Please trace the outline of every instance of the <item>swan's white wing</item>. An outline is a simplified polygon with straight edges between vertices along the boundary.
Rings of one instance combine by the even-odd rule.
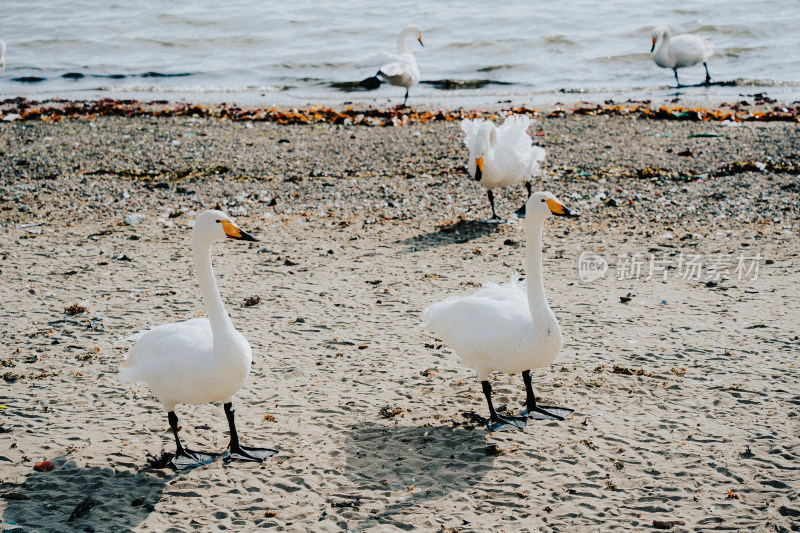
[[[448,298],[427,308],[424,313],[422,327],[434,333],[451,347],[467,365],[474,369],[481,380],[497,367],[497,358],[501,359],[509,353],[509,349],[531,329],[531,317],[524,285],[513,279],[510,283],[499,286],[489,282],[473,295]]]
[[[123,381],[142,379],[144,372],[150,372],[167,364],[171,358],[181,360],[183,364],[187,364],[189,359],[199,359],[207,357],[210,349],[213,345],[213,338],[209,320],[205,318],[195,318],[184,322],[162,325],[148,330],[142,331],[130,337],[136,343],[128,350],[126,358],[121,365],[120,378]]]
[[[380,66],[380,71],[387,76],[400,76],[410,73],[407,65],[403,63],[396,62],[385,64]]]
[[[704,61],[714,52],[711,43],[697,36],[693,35],[685,34],[673,38],[669,44],[669,54],[676,68],[691,66]]]
[[[358,61],[355,67],[382,67],[387,64],[399,62],[401,59],[398,55],[385,52],[381,52]]]
[[[472,147],[473,144],[476,137],[479,126],[479,121],[483,119],[463,119],[460,124],[461,129],[465,133],[464,144],[468,147]]]
[[[498,138],[496,158],[501,167],[497,172],[504,176],[509,184],[521,180],[527,180],[530,176],[538,174],[540,170],[539,163],[545,159],[546,153],[544,149],[534,146],[531,138],[527,131],[532,121],[529,116],[510,116],[498,130]]]
[[[513,115],[507,117],[502,125],[498,129],[498,145],[507,144],[513,145],[523,136],[528,137],[526,132],[531,123],[531,119],[526,115]]]

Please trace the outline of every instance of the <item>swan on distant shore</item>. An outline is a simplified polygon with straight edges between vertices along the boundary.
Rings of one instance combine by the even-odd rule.
[[[212,269],[211,252],[212,243],[230,239],[253,241],[257,239],[236,226],[223,212],[210,210],[199,214],[192,232],[192,247],[194,264],[208,318],[197,318],[178,323],[165,324],[134,335],[135,344],[129,349],[126,359],[121,366],[119,375],[122,382],[144,382],[161,402],[168,413],[168,420],[176,441],[176,452],[171,463],[179,469],[206,464],[213,458],[213,454],[191,451],[183,446],[178,435],[178,421],[174,410],[177,404],[197,405],[212,402],[222,402],[230,430],[230,445],[227,458],[259,462],[277,452],[273,450],[247,447],[240,445],[234,419],[232,396],[243,386],[250,371],[252,355],[248,341],[234,328],[220,296]]]
[[[655,52],[652,57],[659,67],[673,69],[677,85],[681,86],[678,77],[678,69],[702,63],[705,68],[706,74],[705,84],[709,84],[711,80],[708,70],[707,61],[713,53],[713,48],[710,42],[698,36],[685,34],[672,37],[669,29],[664,26],[658,26],[652,30],[652,42],[651,53]]]
[[[4,41],[0,40],[0,73],[3,73],[5,69],[5,57],[6,45]]]
[[[406,104],[410,88],[418,83],[420,79],[420,74],[414,54],[405,48],[405,39],[409,36],[414,36],[423,47],[421,28],[412,24],[403,29],[397,40],[397,54],[386,52],[381,52],[366,58],[356,63],[356,67],[369,67],[378,66],[379,70],[374,77],[363,80],[361,84],[369,89],[374,89],[379,87],[382,80],[392,85],[404,87],[406,91],[403,106]]]
[[[500,220],[495,210],[493,188],[514,185],[524,181],[528,196],[531,194],[531,178],[540,173],[540,164],[545,158],[546,154],[545,150],[532,144],[532,138],[526,133],[531,123],[530,117],[523,115],[512,115],[507,117],[502,125],[498,129],[492,122],[482,119],[463,119],[460,126],[466,135],[464,142],[469,149],[468,169],[470,176],[486,188],[492,210],[492,220]],[[525,214],[525,203],[516,213],[521,216]]]
[[[526,253],[527,283],[517,281],[516,276],[508,283],[501,286],[487,282],[477,293],[467,296],[455,296],[431,305],[424,311],[422,327],[431,331],[448,344],[467,366],[475,370],[488,404],[490,416],[487,426],[491,432],[525,427],[527,418],[549,418],[563,420],[572,410],[567,408],[538,405],[532,388],[530,370],[548,365],[556,359],[562,346],[562,337],[559,325],[547,302],[542,277],[542,232],[545,219],[551,214],[563,216],[576,216],[550,193],[538,191],[528,199],[527,207],[526,231],[527,235]],[[526,407],[519,416],[501,415],[494,408],[491,397],[492,388],[488,378],[493,371],[522,374],[526,390]]]

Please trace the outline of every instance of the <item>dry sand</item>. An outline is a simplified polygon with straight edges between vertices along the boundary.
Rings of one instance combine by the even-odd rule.
[[[751,122],[740,127],[599,117],[568,117],[537,121],[535,139],[548,149],[546,188],[583,214],[578,220],[550,219],[545,230],[544,284],[566,340],[558,362],[534,373],[534,388],[544,401],[577,409],[565,422],[532,421],[523,432],[488,434],[478,419],[487,412],[480,385],[449,349],[417,327],[423,307],[447,295],[468,293],[485,280],[503,281],[523,269],[525,231],[520,221],[497,225],[480,222],[490,214],[485,193],[462,172],[466,154],[456,122],[389,128],[252,124],[185,117],[0,123],[0,284],[1,312],[0,512],[4,529],[24,531],[228,530],[355,531],[489,531],[722,530],[787,531],[800,529],[799,322],[800,310],[798,124]],[[166,415],[145,386],[126,387],[116,379],[128,335],[151,325],[191,318],[203,312],[189,249],[192,214],[218,204],[262,241],[248,245],[230,241],[214,248],[217,279],[234,324],[254,346],[253,372],[234,402],[243,443],[276,447],[281,453],[261,464],[216,462],[181,473],[148,467],[148,458],[173,449]],[[198,449],[224,451],[229,436],[221,406],[178,407],[184,442]],[[519,409],[525,397],[521,377],[498,374],[493,382],[497,404]],[[580,281],[578,258],[583,251],[597,252],[612,264],[604,279]],[[645,261],[639,279],[615,268],[620,254],[642,253]],[[498,191],[498,213],[509,214],[523,201],[523,187]],[[737,279],[738,254],[761,257],[757,279]],[[681,278],[677,260],[702,255],[702,279]],[[727,278],[707,279],[708,254],[730,261]],[[675,268],[646,280],[650,255]],[[87,495],[97,502],[86,514],[66,522]],[[131,212],[145,214],[144,223],[127,227],[122,219]],[[43,459],[54,462],[54,471],[36,472],[32,466]],[[73,317],[64,310],[75,303],[89,308]],[[261,303],[247,308],[242,302],[255,294]]]

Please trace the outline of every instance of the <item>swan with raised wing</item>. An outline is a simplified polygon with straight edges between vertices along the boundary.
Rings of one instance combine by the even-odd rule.
[[[403,106],[405,106],[408,98],[410,88],[418,83],[420,79],[420,74],[414,54],[405,48],[405,41],[407,37],[412,36],[423,46],[421,29],[416,25],[411,24],[402,30],[397,41],[397,53],[381,52],[363,59],[356,63],[356,67],[380,67],[375,76],[366,79],[361,82],[362,86],[371,89],[379,88],[382,80],[392,85],[404,87],[406,91]]]
[[[540,164],[544,161],[546,154],[545,149],[533,145],[532,140],[527,131],[531,123],[530,117],[523,115],[509,115],[498,129],[491,121],[483,119],[463,119],[460,126],[466,135],[464,142],[469,150],[469,155],[467,168],[470,176],[486,188],[492,211],[492,221],[500,221],[495,209],[493,188],[514,185],[524,181],[528,197],[531,193],[531,178],[539,174],[541,170]],[[526,203],[515,212],[520,216],[524,216]]]

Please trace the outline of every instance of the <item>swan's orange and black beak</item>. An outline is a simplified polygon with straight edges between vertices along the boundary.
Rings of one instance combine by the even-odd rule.
[[[255,237],[245,231],[242,230],[232,222],[228,220],[223,220],[222,222],[223,228],[228,238],[239,240],[250,241],[258,241]]]
[[[475,160],[476,165],[475,180],[479,182],[482,178],[483,168],[483,157],[480,157]]]
[[[654,50],[656,45],[657,40],[658,39],[654,37],[655,38],[652,38],[651,54]]]
[[[420,34],[418,38],[418,41],[420,45],[424,47],[424,45],[422,41],[422,35]]]
[[[546,202],[548,206],[553,214],[559,216],[573,217],[577,217],[580,215],[576,212],[572,211],[568,208],[557,201],[552,199],[547,199]]]

